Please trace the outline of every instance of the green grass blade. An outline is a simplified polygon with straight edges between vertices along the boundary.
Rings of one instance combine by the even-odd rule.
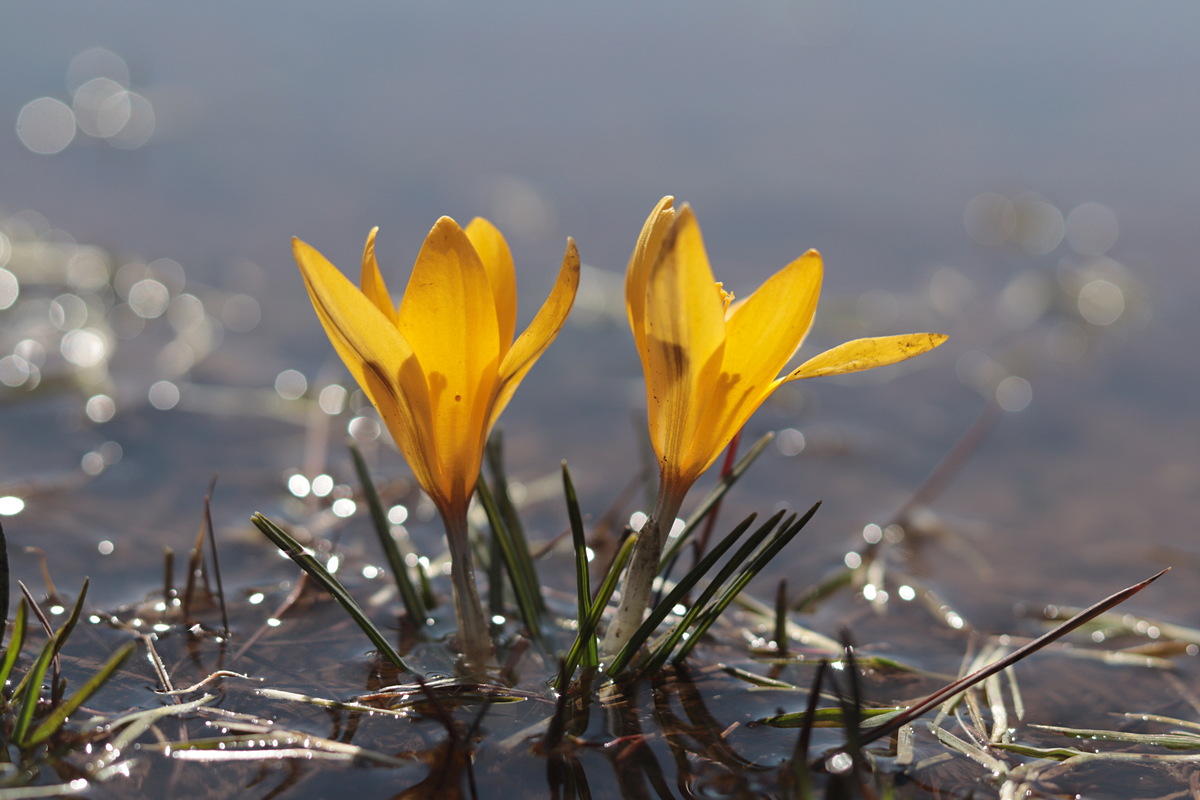
[[[363,490],[375,531],[385,555],[407,613],[418,629],[422,630],[430,621],[428,611],[411,579],[399,544],[391,533],[387,516],[366,464],[365,460],[356,444],[350,443],[350,450],[357,475]]]
[[[513,588],[520,614],[533,639],[540,643],[544,643],[540,623],[540,587],[536,582],[536,577],[529,575],[524,571],[518,551],[519,546],[514,540],[485,481],[481,477],[477,483],[477,493],[483,506],[494,536],[499,541],[501,554]]]
[[[485,453],[493,479],[492,494],[498,509],[514,544],[514,551],[523,575],[536,590],[533,594],[539,614],[544,614],[546,609],[533,557],[516,507],[509,494],[507,476],[503,461],[503,441],[501,433],[498,429],[489,439],[485,449]]]
[[[671,563],[693,532],[729,490],[761,454],[774,437],[774,432],[769,432],[759,439],[735,465],[728,475],[722,477],[716,486],[702,500],[685,523],[685,527],[678,537],[668,545],[660,560],[660,569]]]
[[[577,636],[563,663],[556,689],[564,691],[579,662],[587,642],[591,642],[595,647],[595,634],[605,609],[615,590],[620,576],[630,559],[639,534],[631,533],[625,540],[615,556],[613,563],[592,600],[590,612],[586,619],[581,619]]]
[[[14,697],[17,707],[17,711],[10,739],[13,743],[19,743],[24,740],[40,698],[42,683],[48,668],[53,659],[58,637],[57,633],[48,640],[30,670],[20,684]]]
[[[10,576],[7,543],[2,524],[0,524],[0,629],[7,625],[8,613],[10,601]]]
[[[735,572],[743,567],[764,540],[782,524],[785,530],[793,523],[794,515],[784,518],[785,512],[781,510],[752,533],[707,583],[705,587],[693,601],[685,614],[657,644],[640,671],[644,674],[658,670],[667,660],[691,627],[698,621],[711,600]],[[706,563],[707,558],[688,574],[701,572],[700,567]]]
[[[117,650],[104,665],[68,699],[55,708],[24,741],[14,740],[22,748],[32,747],[47,739],[64,724],[66,720],[102,686],[121,666],[136,649],[136,641],[130,641]]]
[[[6,686],[10,675],[24,643],[27,627],[28,606],[23,599],[18,606],[9,643],[0,666],[0,687]]]
[[[253,524],[282,551],[321,586],[340,604],[383,655],[397,667],[408,672],[417,672],[408,665],[344,587],[318,560],[309,553],[291,536],[262,514],[257,512],[251,516]]]
[[[711,549],[679,582],[670,593],[653,607],[648,616],[607,668],[608,673],[613,676],[619,675],[642,647],[651,637],[656,629],[686,594],[697,585],[755,521],[756,515],[752,514],[744,520]],[[680,636],[690,622],[692,612],[703,604],[724,578],[722,577],[737,566],[778,523],[785,512],[780,511],[756,530],[738,552],[718,573],[717,578],[710,581],[681,623]]]
[[[688,655],[709,628],[743,589],[794,537],[814,516],[821,504],[817,502],[801,518],[786,527],[773,538],[751,559],[749,563],[732,583],[712,605],[704,609],[691,636],[674,657],[673,661],[678,664]]]
[[[565,500],[567,507],[574,550],[575,559],[577,594],[577,619],[580,625],[590,616],[592,608],[590,593],[590,574],[585,531],[575,489],[566,462],[562,461],[562,474]],[[585,667],[599,667],[598,649],[594,638],[590,638],[579,661]]]
[[[89,579],[85,578],[78,597],[68,618],[56,633],[57,643],[54,653],[55,656],[66,643],[69,637],[75,628],[81,616],[89,587]]]

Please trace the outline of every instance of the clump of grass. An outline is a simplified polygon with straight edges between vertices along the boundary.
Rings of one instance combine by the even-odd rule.
[[[87,592],[86,580],[66,620],[56,629],[51,626],[25,587],[21,585],[23,595],[11,626],[0,663],[0,711],[0,734],[4,745],[0,752],[10,768],[0,772],[0,788],[24,786],[37,780],[43,771],[52,769],[61,750],[77,746],[77,738],[67,728],[67,722],[120,668],[137,647],[133,640],[121,646],[89,677],[68,696],[66,680],[61,676],[58,657],[75,630],[83,610]],[[29,639],[31,615],[48,635],[32,663],[22,674],[18,668],[19,656]],[[3,591],[3,606],[8,607],[9,568],[4,531],[0,526],[0,587]]]

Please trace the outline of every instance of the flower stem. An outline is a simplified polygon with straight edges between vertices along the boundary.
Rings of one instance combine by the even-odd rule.
[[[650,600],[654,581],[658,574],[660,558],[668,535],[678,513],[685,492],[672,491],[664,484],[661,488],[653,511],[642,528],[623,581],[616,615],[608,627],[602,647],[603,657],[610,659],[620,652],[641,624]]]
[[[486,619],[475,582],[472,555],[469,542],[465,507],[462,513],[443,513],[451,560],[451,574],[456,621],[458,630],[457,643],[462,654],[464,666],[469,670],[481,668],[493,650]]]

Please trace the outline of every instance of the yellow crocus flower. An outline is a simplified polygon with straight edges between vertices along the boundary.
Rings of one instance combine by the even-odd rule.
[[[824,271],[819,253],[810,250],[767,280],[757,291],[737,303],[714,278],[695,217],[689,206],[675,210],[672,197],[664,197],[647,219],[628,266],[625,283],[627,312],[646,378],[649,434],[660,467],[660,492],[653,512],[643,528],[624,581],[619,610],[606,636],[605,651],[614,656],[641,623],[666,536],[691,485],[713,462],[760,405],[782,384],[796,379],[853,372],[902,361],[940,345],[946,336],[928,333],[853,340],[814,357],[789,372],[780,374],[811,328]]]
[[[555,337],[569,314],[579,282],[579,257],[570,239],[554,288],[528,328],[514,341],[517,307],[515,274],[511,253],[501,233],[487,220],[475,219],[463,230],[453,219],[441,217],[425,239],[399,307],[392,302],[375,258],[376,228],[368,236],[362,263],[361,290],[314,248],[293,238],[293,251],[317,314],[337,353],[380,414],[401,453],[443,517],[449,544],[460,647],[467,661],[479,663],[490,649],[486,623],[475,584],[466,523],[467,508],[478,478],[487,436],[521,380]]]

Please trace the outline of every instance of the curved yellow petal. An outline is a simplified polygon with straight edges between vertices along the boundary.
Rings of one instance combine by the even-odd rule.
[[[673,207],[674,197],[665,195],[658,203],[645,221],[626,271],[625,294],[628,316],[636,344],[645,370],[646,366],[645,315],[645,304],[650,271],[659,256],[663,239],[674,221],[676,213]]]
[[[391,299],[390,294],[380,272],[375,255],[375,243],[378,227],[376,226],[369,232],[363,253],[361,277],[360,281],[363,293],[394,325],[397,317],[396,307]]]
[[[431,419],[427,393],[420,365],[410,345],[382,311],[373,303],[318,251],[299,239],[293,239],[293,252],[317,314],[332,344],[354,378],[369,396],[423,488],[432,495],[438,489],[428,459],[432,443]]]
[[[772,276],[753,293],[739,303],[725,322],[725,347],[719,382],[703,394],[707,399],[703,416],[698,425],[701,435],[693,437],[689,460],[703,463],[700,473],[710,465],[773,390],[776,378],[805,338],[813,320],[821,285],[823,270],[821,258],[815,251],[810,251]]]
[[[501,233],[487,219],[475,218],[466,227],[465,232],[487,271],[496,307],[501,355],[511,346],[515,332],[517,309],[517,292],[514,265],[510,249]]]
[[[564,323],[574,302],[580,279],[580,261],[576,246],[573,239],[569,239],[560,271],[550,294],[530,324],[505,355],[499,369],[499,384],[487,428],[489,432],[508,403],[520,382],[556,336]]]
[[[650,271],[644,307],[648,417],[651,439],[663,470],[689,474],[697,468],[693,458],[686,457],[695,437],[708,435],[699,428],[706,404],[718,386],[725,340],[724,303],[717,291],[698,225],[689,206],[683,206],[663,239],[659,255]]]
[[[805,362],[782,379],[780,383],[798,379],[848,373],[896,363],[924,353],[942,344],[947,338],[945,334],[927,333],[917,333],[892,336],[859,339],[844,343],[824,352]]]
[[[398,327],[419,360],[425,378],[432,413],[434,437],[433,448],[441,481],[455,501],[465,503],[473,490],[482,457],[483,439],[496,380],[500,349],[495,302],[486,270],[465,232],[451,218],[443,217],[436,223],[423,244],[398,311]]]

